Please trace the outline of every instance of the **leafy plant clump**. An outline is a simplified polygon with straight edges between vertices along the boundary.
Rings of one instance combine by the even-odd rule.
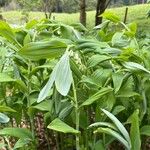
[[[80,24],[67,25],[62,23],[44,19],[40,21],[33,20],[29,22],[23,27],[13,27],[2,21],[0,21],[0,90],[0,148],[15,149],[27,149],[31,150],[42,149],[56,149],[61,150],[65,149],[88,150],[119,149],[138,150],[147,148],[146,142],[149,138],[150,134],[149,116],[150,64],[149,66],[150,58],[149,45],[145,40],[139,42],[136,38],[136,33],[137,27],[135,23],[131,23],[127,25],[120,21],[120,17],[108,12],[103,14],[105,20],[102,24],[97,26],[90,32]]]

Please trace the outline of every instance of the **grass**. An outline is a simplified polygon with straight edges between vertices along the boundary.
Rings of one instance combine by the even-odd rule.
[[[148,11],[150,8],[150,4],[142,4],[144,5],[139,5],[129,6],[127,21],[128,22],[136,22],[140,30],[142,27],[142,30],[150,30],[150,20],[149,18],[148,20],[146,15]],[[79,22],[79,13],[74,13],[70,14],[64,13],[53,13],[52,17],[56,20],[69,24],[77,22]],[[21,13],[21,11],[7,11],[9,12],[4,12],[2,13],[5,19],[9,22],[14,24],[15,23],[19,24],[22,23],[23,23],[23,17]],[[90,28],[94,27],[95,19],[95,11],[88,11],[87,14],[87,27]],[[127,7],[118,7],[120,8],[115,8],[107,9],[107,11],[109,11],[113,12],[119,16],[120,16],[122,20],[124,19],[125,9]],[[44,13],[40,12],[30,12],[29,15],[29,19],[40,19],[44,17]]]

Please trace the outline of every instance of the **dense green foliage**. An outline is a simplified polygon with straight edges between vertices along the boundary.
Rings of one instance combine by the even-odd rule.
[[[42,139],[46,141],[47,145],[46,149],[50,149],[55,146],[57,149],[98,150],[106,149],[111,147],[115,149],[120,146],[129,150],[139,150],[144,148],[147,136],[150,136],[150,115],[149,111],[150,105],[150,98],[149,94],[150,86],[150,53],[149,49],[150,41],[149,37],[137,41],[136,36],[137,27],[135,22],[125,25],[120,18],[112,13],[103,13],[105,20],[101,25],[95,27],[91,33],[79,23],[68,25],[54,21],[44,19],[40,21],[30,21],[22,27],[12,27],[2,21],[0,23],[0,72],[0,129],[0,134],[5,140],[0,146],[12,149],[24,149],[35,150],[45,146],[40,143],[39,132],[42,132]],[[15,143],[14,148],[12,148],[10,137],[15,137]],[[43,121],[37,120],[39,112]],[[22,127],[22,119],[26,123]],[[113,143],[116,143],[114,148]]]

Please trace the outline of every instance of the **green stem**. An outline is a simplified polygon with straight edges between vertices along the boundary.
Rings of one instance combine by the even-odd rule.
[[[79,130],[79,125],[80,121],[79,116],[80,118],[80,113],[78,104],[76,90],[75,85],[73,80],[73,92],[74,96],[75,108],[76,124],[76,130],[80,131]],[[80,137],[79,136],[81,135],[77,134],[76,135],[76,150],[80,150]]]
[[[59,145],[59,137],[57,132],[55,133],[56,137],[56,144],[57,150],[60,150]]]
[[[31,106],[30,96],[29,98],[31,89],[30,78],[31,66],[31,62],[29,62],[28,71],[28,78],[27,87],[28,89],[27,96],[28,108],[32,107]],[[31,126],[32,138],[35,139],[35,133],[34,124],[34,120],[32,114],[29,114],[30,126]],[[34,143],[34,146],[36,150],[36,143]]]
[[[144,85],[143,81],[141,81],[142,87],[141,86],[141,91],[143,99],[143,116],[146,114],[147,110],[147,100],[144,88],[144,87],[143,83]]]

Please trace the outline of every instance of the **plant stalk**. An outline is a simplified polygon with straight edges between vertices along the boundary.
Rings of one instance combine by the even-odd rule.
[[[77,99],[77,95],[75,85],[73,80],[73,89],[74,99],[75,105],[75,109],[76,123],[76,130],[79,131],[79,126],[80,120],[79,116],[80,118],[80,113]],[[76,134],[76,150],[80,150],[80,135],[78,134]]]
[[[29,98],[31,89],[30,78],[31,64],[31,62],[29,62],[28,71],[28,80],[27,85],[28,91],[27,96],[28,108],[31,106],[30,97]],[[35,134],[34,121],[33,116],[29,114],[30,126],[31,128],[32,138],[35,139]],[[34,146],[36,150],[36,143],[34,143]]]

